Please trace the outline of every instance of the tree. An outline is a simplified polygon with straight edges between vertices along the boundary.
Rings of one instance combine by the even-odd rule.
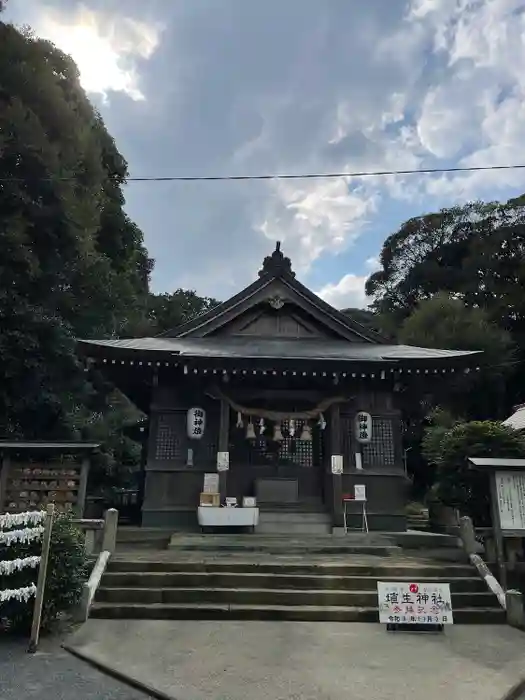
[[[510,333],[517,348],[518,359],[525,358],[525,298],[520,291],[525,283],[525,206],[522,197],[503,204],[476,202],[411,219],[385,241],[380,257],[381,269],[367,280],[366,292],[374,298],[373,308],[376,312],[392,316],[395,325],[399,325],[414,312],[420,302],[431,298],[440,292],[445,292],[464,303],[467,308],[484,310],[489,320]],[[525,378],[518,367],[508,397],[507,408],[518,400],[525,389]]]
[[[91,422],[78,423],[79,406],[96,413],[104,409],[107,396],[91,387],[74,351],[76,337],[105,337],[118,334],[143,315],[146,307],[151,264],[143,244],[141,231],[124,215],[122,188],[127,172],[126,164],[80,86],[76,65],[53,45],[0,22],[0,298],[1,325],[0,354],[4,375],[0,390],[0,434],[4,436],[45,439],[85,437]]]
[[[444,385],[438,385],[435,390],[436,402],[448,406],[458,413],[471,417],[498,417],[498,413],[505,412],[502,408],[504,397],[505,377],[513,367],[513,355],[514,345],[509,333],[491,321],[487,313],[482,308],[468,308],[462,300],[441,292],[430,298],[419,303],[415,310],[403,323],[397,336],[400,342],[417,346],[447,349],[470,350],[479,350],[484,353],[479,358],[481,371],[465,375],[461,373]]]
[[[487,474],[469,468],[467,457],[525,457],[525,440],[520,433],[497,422],[485,421],[458,423],[445,431],[438,425],[427,429],[424,440],[424,455],[437,466],[435,489],[435,494],[443,504],[459,510],[463,514],[470,515],[478,526],[490,524],[490,494]]]
[[[522,326],[525,318],[525,304],[516,288],[525,281],[525,267],[523,263],[525,248],[525,207],[519,198],[505,204],[476,202],[411,219],[385,241],[380,258],[382,268],[367,280],[366,292],[374,298],[373,308],[406,318],[420,301],[430,298],[439,291],[448,291],[462,299],[468,307],[483,307],[492,319],[504,321],[502,325],[510,331]],[[510,301],[516,302],[511,308]]]
[[[209,297],[200,297],[194,290],[184,290],[179,288],[174,293],[153,294],[149,295],[147,310],[147,324],[143,334],[153,335],[161,334],[170,330],[218,305],[221,302]]]

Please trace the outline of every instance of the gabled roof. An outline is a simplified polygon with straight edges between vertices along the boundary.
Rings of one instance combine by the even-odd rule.
[[[260,292],[271,285],[277,280],[290,291],[290,295],[306,312],[312,311],[322,315],[335,333],[342,339],[357,338],[361,342],[378,344],[389,343],[380,334],[364,326],[336,309],[324,301],[296,279],[289,258],[284,256],[280,249],[280,243],[277,242],[275,251],[264,259],[262,268],[259,272],[259,279],[225,302],[175,328],[163,333],[160,337],[180,338],[193,335],[205,336],[219,328],[231,319],[231,313],[238,309],[239,314],[250,307],[250,300],[256,296],[260,298]]]

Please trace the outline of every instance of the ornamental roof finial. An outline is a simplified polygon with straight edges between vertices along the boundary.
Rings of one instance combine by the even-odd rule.
[[[282,276],[282,275],[287,274],[295,277],[295,274],[292,270],[290,258],[284,256],[281,250],[281,242],[277,240],[275,250],[271,255],[264,258],[262,269],[259,272],[259,278],[268,275],[274,277]]]

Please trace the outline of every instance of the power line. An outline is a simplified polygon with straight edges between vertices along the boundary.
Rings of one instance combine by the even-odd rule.
[[[163,176],[141,177],[130,177],[124,178],[126,183],[135,182],[171,182],[175,181],[188,182],[211,181],[235,181],[321,179],[377,177],[403,175],[453,173],[488,171],[514,170],[525,169],[525,164],[481,166],[463,167],[435,168],[394,170],[320,173],[285,174],[233,175],[199,176]],[[57,178],[36,178],[37,181],[55,182],[60,181],[75,181],[75,177]],[[29,178],[1,177],[0,182],[24,182]]]

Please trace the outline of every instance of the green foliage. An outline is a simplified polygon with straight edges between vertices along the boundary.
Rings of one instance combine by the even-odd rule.
[[[398,334],[399,342],[417,346],[464,350],[478,350],[484,352],[477,360],[481,368],[481,372],[459,373],[445,383],[434,388],[435,401],[472,418],[498,417],[501,407],[505,375],[514,369],[514,345],[510,334],[491,320],[485,310],[466,306],[462,300],[451,296],[446,292],[440,292],[431,298],[420,302],[414,311],[402,324]]]
[[[76,338],[123,335],[143,319],[147,310],[149,275],[152,265],[143,244],[142,233],[125,214],[122,188],[127,174],[127,165],[80,86],[77,67],[72,60],[48,43],[0,22],[0,231],[0,316],[2,323],[0,350],[3,378],[0,388],[0,436],[29,439],[89,439],[91,430],[101,435],[100,425],[114,410],[110,387],[94,374],[86,375],[76,355]],[[115,463],[116,451],[111,446],[105,453],[107,463]]]
[[[449,430],[457,424],[463,422],[456,418],[448,411],[440,407],[438,407],[432,411],[428,417],[430,424],[424,431],[422,442],[422,454],[430,466],[436,466],[439,462],[441,456],[443,441]]]
[[[507,343],[504,336],[498,337],[494,325],[510,335],[516,350],[516,360],[525,359],[525,297],[520,293],[525,281],[525,201],[522,196],[506,203],[488,202],[475,202],[410,219],[385,241],[380,257],[381,269],[367,280],[366,292],[375,299],[372,307],[376,312],[390,317],[392,326],[399,326],[414,313],[418,306],[441,292],[441,312],[445,312],[446,329],[430,330],[431,317],[439,303],[424,314],[429,323],[425,324],[420,318],[412,323],[418,329],[406,328],[404,338],[424,335],[433,342],[440,339],[449,347],[452,342],[470,346],[474,343],[497,356],[498,345]],[[525,375],[517,363],[513,371],[513,381],[509,381],[506,396],[500,396],[500,403],[505,400],[504,414],[512,404],[520,401],[525,390]],[[468,321],[468,333],[455,326],[455,321],[466,316],[449,304],[445,309],[444,299],[451,296],[473,312]],[[483,343],[483,327],[489,333]]]
[[[88,565],[84,552],[84,535],[71,521],[70,515],[58,514],[55,518],[52,531],[42,616],[42,632],[50,631],[61,616],[68,613],[80,600],[83,584],[88,578]],[[31,626],[34,598],[27,603],[12,600],[2,604],[0,615],[1,626],[11,632],[27,634]],[[5,560],[40,555],[42,542],[33,542],[26,544],[18,543],[8,547],[0,545],[0,560]],[[0,577],[0,589],[21,587],[36,583],[38,569],[25,569],[9,576]]]
[[[470,515],[478,526],[490,524],[490,500],[488,478],[486,473],[468,468],[467,457],[525,457],[525,439],[517,432],[496,422],[486,421],[474,421],[454,425],[448,429],[442,425],[437,425],[427,429],[424,441],[424,452],[427,458],[437,464],[435,488],[433,490],[438,499],[445,505],[458,509],[464,514]]]
[[[148,335],[160,335],[190,320],[196,316],[206,312],[220,303],[216,299],[198,296],[194,290],[184,290],[179,288],[171,294],[150,294],[147,307],[147,324],[144,332]]]
[[[400,342],[418,346],[448,349],[479,350],[484,352],[483,361],[493,368],[497,366],[502,368],[511,361],[513,343],[509,333],[490,320],[486,311],[480,308],[467,307],[461,299],[455,298],[446,292],[438,292],[434,297],[420,301],[413,313],[403,323],[399,331],[398,338]]]

